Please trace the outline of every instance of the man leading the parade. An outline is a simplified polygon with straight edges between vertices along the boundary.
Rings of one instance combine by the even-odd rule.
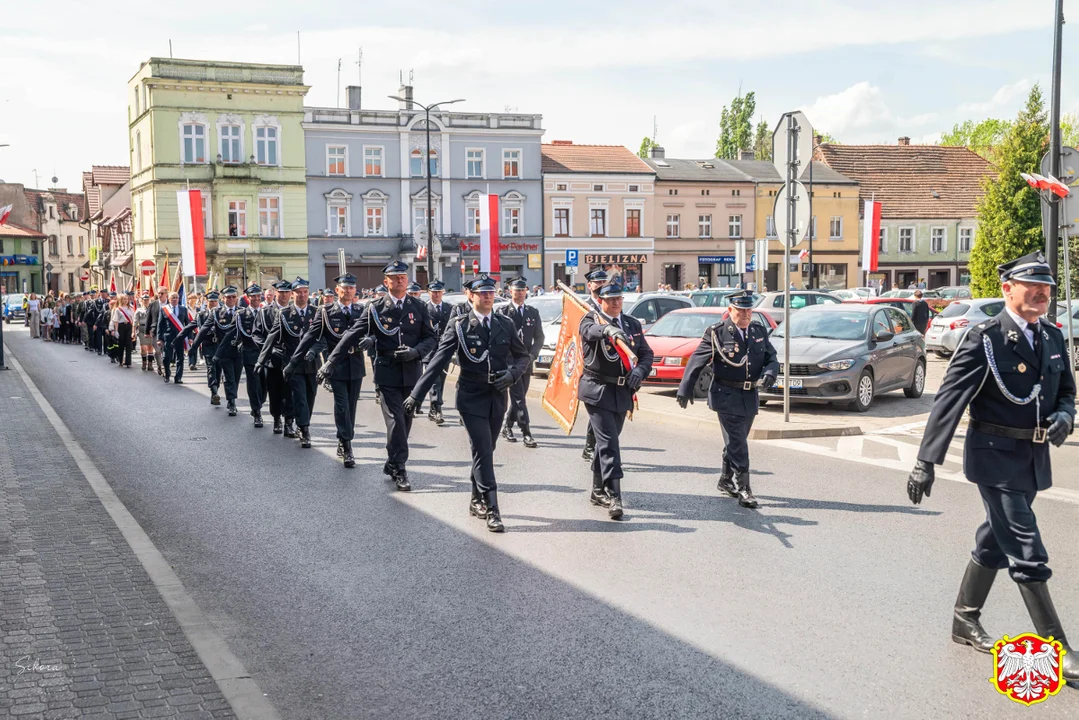
[[[1065,680],[1079,681],[1079,657],[1070,649],[1046,584],[1052,574],[1032,506],[1037,493],[1052,486],[1049,444],[1060,447],[1074,429],[1076,386],[1067,358],[1067,348],[1060,330],[1044,317],[1057,286],[1043,254],[1037,251],[998,267],[1006,310],[970,328],[953,357],[935,399],[914,468],[908,481],[908,494],[914,505],[930,495],[935,475],[934,466],[944,462],[955,430],[969,406],[970,419],[964,445],[963,469],[967,479],[977,485],[987,516],[975,534],[974,548],[962,580],[953,615],[952,640],[988,654],[996,642],[981,626],[980,614],[998,571],[1007,568],[1012,580],[1016,582],[1038,635],[1058,640],[1066,651],[1061,664]]]
[[[338,345],[346,332],[361,316],[364,309],[354,303],[356,292],[356,277],[349,272],[335,278],[337,301],[329,305],[324,304],[317,308],[303,337],[292,354],[284,373],[291,379],[309,364],[316,362],[321,352],[331,353]],[[316,385],[328,378],[334,399],[334,418],[338,443],[337,454],[347,469],[356,466],[351,444],[354,434],[356,406],[366,371],[362,352],[347,352],[336,365],[317,375]],[[312,445],[308,424],[300,424],[301,447],[308,448]],[[308,395],[313,402],[314,394]]]
[[[689,360],[677,393],[677,402],[683,409],[694,402],[693,393],[700,374],[707,367],[711,367],[712,379],[709,389],[708,406],[718,414],[724,445],[718,489],[737,499],[742,507],[755,508],[759,505],[751,491],[748,437],[759,408],[757,381],[766,389],[775,385],[779,370],[776,352],[763,326],[751,322],[754,298],[752,291],[739,291],[729,296],[729,315],[727,319],[708,328]]]
[[[514,323],[517,332],[533,360],[528,369],[510,389],[510,406],[505,418],[502,434],[509,442],[517,442],[511,428],[515,422],[520,426],[524,447],[535,448],[537,444],[530,431],[530,422],[526,401],[532,370],[532,365],[538,358],[544,342],[544,336],[540,314],[536,308],[525,304],[528,292],[528,285],[525,278],[517,277],[508,282],[511,293],[511,302],[502,305],[498,312],[510,318]]]
[[[163,374],[165,383],[169,383],[171,372],[171,366],[175,363],[175,377],[174,384],[183,384],[182,380],[185,358],[185,353],[182,343],[178,349],[173,341],[177,340],[191,320],[187,308],[179,305],[179,295],[176,291],[168,294],[168,303],[161,305],[161,316],[158,322],[157,335],[157,342],[162,346],[164,353]]]
[[[456,356],[460,371],[457,387],[456,404],[469,436],[472,455],[470,514],[486,521],[488,531],[504,532],[498,505],[493,454],[507,404],[507,390],[527,372],[531,358],[512,321],[492,312],[496,282],[484,273],[472,282],[471,310],[466,314],[456,316],[443,334],[428,366],[404,403],[404,412],[409,416],[427,391],[443,374],[451,359]]]
[[[622,313],[622,287],[614,282],[598,290],[600,309],[591,311],[582,318],[579,328],[585,369],[578,385],[578,396],[584,404],[589,416],[589,426],[595,436],[595,452],[592,460],[593,488],[590,499],[593,504],[607,508],[610,519],[622,519],[623,505],[620,482],[623,475],[619,438],[627,413],[633,410],[634,395],[651,371],[653,354],[644,337],[642,326],[636,318]],[[619,340],[637,356],[637,363],[632,369],[628,369]]]
[[[602,268],[597,268],[585,274],[586,284],[590,296],[585,304],[592,309],[598,311],[602,309],[600,304],[598,292],[609,280],[607,272]],[[586,444],[582,454],[582,458],[589,461],[593,460],[596,441],[592,427],[590,423],[586,433]]]
[[[411,489],[406,468],[409,452],[408,443],[414,412],[404,413],[404,400],[412,391],[422,372],[421,359],[435,349],[437,338],[425,304],[416,298],[407,295],[408,279],[408,264],[395,260],[383,268],[384,284],[388,292],[384,299],[371,301],[361,315],[329,355],[319,375],[329,375],[344,359],[344,355],[353,353],[368,336],[374,340],[374,378],[382,399],[381,408],[386,426],[388,458],[383,470],[395,483],[398,490],[407,491]]]

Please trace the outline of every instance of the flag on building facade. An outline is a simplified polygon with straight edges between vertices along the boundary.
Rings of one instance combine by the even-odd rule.
[[[862,251],[862,265],[861,269],[865,272],[876,272],[878,268],[880,228],[881,224],[881,212],[882,206],[880,202],[870,200],[865,202],[864,209],[864,229]]]
[[[578,392],[578,385],[583,373],[584,362],[580,346],[579,325],[581,320],[587,312],[587,308],[570,292],[563,292],[563,307],[562,320],[559,330],[559,335],[543,395],[542,405],[567,433],[571,432],[579,409]]]
[[[499,249],[500,243],[499,221],[500,215],[500,197],[496,194],[480,195],[479,215],[480,225],[480,271],[487,273],[500,273]]]
[[[809,254],[808,248],[803,248],[799,253],[798,257],[800,261],[804,262],[808,258]]]
[[[204,234],[204,222],[202,208],[202,198],[200,189],[177,191],[178,213],[182,258],[183,267],[188,275],[201,276],[207,274]]]
[[[13,209],[13,205],[9,204],[0,208],[0,224],[5,224],[7,221]]]

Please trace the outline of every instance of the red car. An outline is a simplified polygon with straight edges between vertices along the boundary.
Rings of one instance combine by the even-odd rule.
[[[698,307],[675,310],[665,315],[646,332],[646,339],[654,354],[653,369],[645,384],[675,386],[681,382],[689,358],[698,346],[705,330],[712,325],[728,318],[728,309],[724,307]],[[702,372],[695,388],[695,398],[706,398],[711,379],[711,368]],[[763,326],[770,332],[775,329],[776,323],[768,314],[758,309],[754,309],[752,322]]]

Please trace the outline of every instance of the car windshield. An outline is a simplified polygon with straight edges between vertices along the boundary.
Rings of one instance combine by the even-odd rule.
[[[21,305],[25,296],[21,293],[14,293],[10,294],[4,294],[3,299],[4,303],[12,305],[19,305],[21,308]]]
[[[526,304],[535,307],[539,312],[542,322],[551,322],[558,319],[561,315],[562,311],[562,298],[560,297],[530,299],[526,301]]]
[[[938,297],[942,299],[954,299],[958,296],[959,288],[944,288],[937,291]]]
[[[648,336],[692,338],[699,338],[709,326],[719,321],[720,317],[713,313],[672,312],[659,319],[648,331]]]
[[[970,310],[970,305],[964,303],[954,302],[945,307],[939,315],[943,318],[964,316]]]
[[[860,312],[816,312],[808,311],[790,316],[790,330],[792,338],[805,337],[844,340],[856,340],[864,338],[868,314]],[[782,324],[772,335],[785,338],[787,328]]]

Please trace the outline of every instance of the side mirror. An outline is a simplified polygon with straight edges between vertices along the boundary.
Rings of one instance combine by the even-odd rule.
[[[892,340],[895,336],[894,332],[888,331],[882,331],[874,334],[873,339],[876,342],[886,342]]]

